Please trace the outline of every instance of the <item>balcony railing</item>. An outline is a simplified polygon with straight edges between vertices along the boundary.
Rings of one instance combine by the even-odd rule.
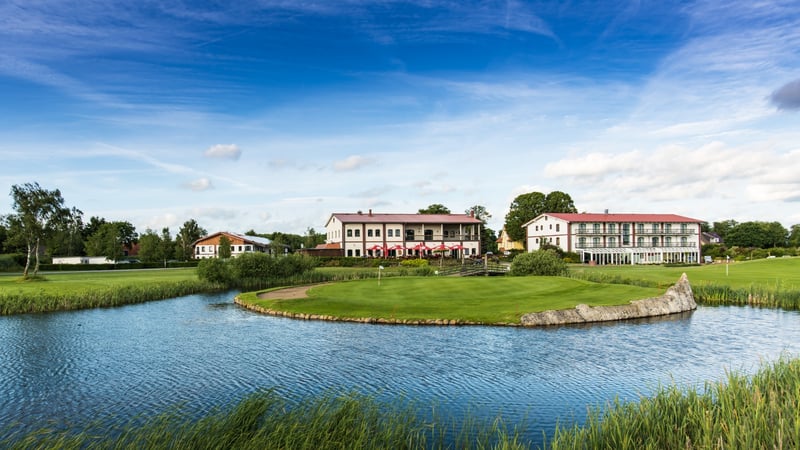
[[[635,232],[623,233],[619,230],[613,231],[596,231],[591,229],[581,230],[574,230],[574,234],[579,235],[608,235],[621,236],[625,234],[628,235],[679,235],[688,236],[697,235],[697,232],[689,230],[683,231],[679,229],[654,231],[653,229],[637,230]]]
[[[685,244],[678,243],[668,244],[660,244],[654,245],[650,244],[634,245],[608,245],[598,244],[596,245],[591,243],[583,244],[578,243],[575,248],[582,249],[590,249],[594,248],[599,249],[616,249],[614,248],[628,249],[661,248],[698,248],[698,244],[687,243]]]

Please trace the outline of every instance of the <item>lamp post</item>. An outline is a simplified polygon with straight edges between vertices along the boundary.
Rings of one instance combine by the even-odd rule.
[[[381,271],[385,268],[381,265],[379,265],[378,270],[378,283],[379,287],[381,283]]]
[[[729,272],[729,266],[730,256],[728,255],[726,255],[726,276],[728,276]]]

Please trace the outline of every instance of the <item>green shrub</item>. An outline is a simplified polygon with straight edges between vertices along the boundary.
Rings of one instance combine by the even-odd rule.
[[[215,258],[201,260],[198,265],[197,272],[199,279],[205,281],[216,284],[227,286],[231,285],[233,278],[231,271],[231,268],[227,261]]]
[[[566,275],[568,271],[566,263],[558,255],[553,249],[539,250],[533,252],[521,254],[515,257],[511,264],[511,275],[516,276],[526,276],[530,275],[543,276],[557,276]]]
[[[416,258],[418,259],[410,259],[401,261],[400,265],[404,267],[421,267],[428,266],[429,264],[428,260],[420,258]]]

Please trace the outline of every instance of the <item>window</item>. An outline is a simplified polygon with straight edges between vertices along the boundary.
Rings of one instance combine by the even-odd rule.
[[[536,238],[535,240],[535,244],[536,242],[538,245],[539,241],[539,238]]]
[[[395,229],[395,235],[396,237],[400,237],[401,236],[400,229]]]
[[[368,229],[367,232],[367,237],[373,237],[373,231],[372,229]]]
[[[240,246],[242,245],[238,246],[238,251],[241,252],[242,250],[242,246]]]
[[[381,231],[380,229],[376,229],[375,232],[375,237],[380,237],[381,235]]]
[[[560,230],[560,224],[556,224],[556,232],[559,232]]]
[[[608,240],[608,247],[615,247],[617,246],[615,237],[609,237]]]
[[[251,245],[247,245],[246,247],[245,245],[245,251],[252,251],[252,247]]]
[[[658,247],[659,239],[658,237],[653,237],[652,240],[652,246],[654,247]]]
[[[360,257],[361,255],[360,249],[356,249],[355,251],[355,255],[356,257]]]
[[[637,240],[637,247],[644,247],[644,238],[642,237],[638,237]]]
[[[666,247],[670,247],[672,243],[671,240],[672,238],[670,236],[666,236],[664,240],[664,243]]]
[[[353,231],[352,229],[348,229],[347,232],[347,237],[353,237]]]
[[[348,257],[352,257],[353,255],[353,251],[352,249],[348,249],[347,251],[347,255]]]
[[[413,229],[410,229],[406,230],[406,240],[415,240],[415,233]]]
[[[560,237],[556,237],[556,246],[560,246]]]
[[[592,246],[595,248],[599,248],[600,246],[600,238],[598,237],[594,237]]]
[[[608,232],[611,233],[615,233],[616,231],[616,224],[615,224],[611,223],[613,224],[608,224]]]
[[[654,223],[653,225],[652,223],[652,233],[659,233],[659,225]]]
[[[586,231],[586,224],[584,223],[580,223],[579,226],[579,232],[581,233],[585,233]]]
[[[388,229],[387,232],[387,237],[393,237],[393,231],[392,229]]]
[[[644,224],[640,224],[642,223],[638,224],[637,225],[637,233],[639,234],[643,234],[644,232]]]
[[[433,230],[427,229],[425,230],[424,231],[424,237],[426,241],[429,240],[433,240]]]
[[[580,237],[578,240],[578,248],[585,248],[586,246],[586,238],[584,237]]]
[[[360,232],[361,230],[359,229],[355,229],[354,232],[355,237],[360,237]]]
[[[623,240],[623,245],[630,245],[630,224],[623,224],[622,226]]]
[[[601,229],[599,223],[595,223],[594,225],[593,223],[593,233],[599,234]]]
[[[681,237],[681,246],[686,247],[688,246],[688,241],[687,237]]]
[[[664,228],[665,233],[671,233],[671,224],[666,224],[665,223]]]
[[[681,224],[681,233],[686,233],[688,232],[688,228],[687,224]]]

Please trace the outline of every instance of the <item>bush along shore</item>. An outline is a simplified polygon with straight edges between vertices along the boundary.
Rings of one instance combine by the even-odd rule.
[[[100,423],[65,430],[54,427],[23,433],[13,433],[0,443],[0,447],[14,449],[44,448],[73,449],[137,448],[167,449],[273,448],[292,449],[474,449],[527,449],[531,448],[564,449],[721,449],[800,448],[800,360],[784,358],[749,376],[732,373],[723,381],[705,384],[704,389],[662,387],[652,396],[629,402],[616,401],[591,411],[584,425],[559,426],[542,447],[530,441],[542,436],[526,437],[538,433],[521,425],[511,426],[498,417],[494,420],[442,417],[436,414],[436,408],[422,408],[403,400],[386,404],[356,393],[340,395],[327,394],[293,403],[289,402],[273,391],[256,392],[229,409],[217,409],[199,418],[177,408],[150,418],[141,418],[109,429]]]
[[[153,283],[143,282],[100,287],[91,287],[63,292],[55,291],[51,289],[0,292],[0,315],[47,312],[118,306],[166,299],[200,293],[214,292],[225,290],[224,286],[200,280],[165,281]],[[47,281],[38,281],[35,283],[47,283]]]

